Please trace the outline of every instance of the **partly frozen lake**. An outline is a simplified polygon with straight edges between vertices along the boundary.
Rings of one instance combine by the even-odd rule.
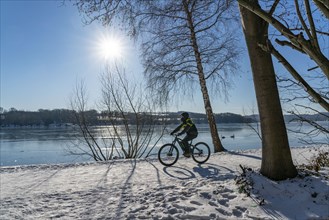
[[[0,165],[5,166],[39,164],[70,163],[75,162],[93,161],[92,159],[87,157],[77,156],[70,155],[67,150],[68,146],[72,146],[72,142],[75,142],[77,133],[73,128],[0,128],[0,142],[1,146],[0,151]],[[247,124],[217,124],[222,143],[227,150],[237,150],[256,149],[261,147],[261,141],[255,132]],[[211,148],[213,147],[208,126],[206,124],[202,125],[197,125],[199,131],[199,135],[196,141],[202,141],[208,143]],[[306,145],[298,140],[298,135],[288,132],[290,147],[296,147]],[[170,142],[173,138],[166,134],[158,144],[159,147],[165,143]],[[328,140],[324,135],[318,137],[315,139],[324,143]],[[289,123],[287,126],[288,130],[296,128],[297,124],[293,123]],[[325,126],[329,127],[329,122],[320,122]],[[100,127],[94,127],[95,132],[103,129]],[[168,130],[170,131],[175,128],[172,126]],[[309,126],[304,129],[311,129]]]

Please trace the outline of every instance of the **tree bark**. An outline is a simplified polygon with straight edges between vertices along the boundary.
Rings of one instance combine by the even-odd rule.
[[[262,138],[262,154],[261,173],[271,179],[276,180],[281,180],[294,177],[297,175],[297,171],[292,161],[290,149],[279,96],[271,54],[266,52],[259,47],[259,45],[266,45],[268,38],[268,23],[251,11],[239,5],[244,34],[249,54],[253,77],[260,118]],[[258,0],[250,0],[254,4],[258,5]]]

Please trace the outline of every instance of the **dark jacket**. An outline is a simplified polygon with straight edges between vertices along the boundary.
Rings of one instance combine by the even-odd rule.
[[[190,118],[188,118],[182,122],[172,133],[174,133],[180,130],[180,129],[184,129],[179,133],[181,134],[186,133],[188,135],[197,135],[198,133],[197,129],[195,125]]]

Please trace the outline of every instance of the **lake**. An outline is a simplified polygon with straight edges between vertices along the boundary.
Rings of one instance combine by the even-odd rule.
[[[72,163],[94,161],[90,158],[85,156],[77,156],[72,155],[68,152],[68,148],[77,142],[77,137],[79,134],[76,130],[70,127],[63,128],[0,128],[0,166],[6,166],[40,164]],[[255,132],[247,124],[217,124],[222,143],[227,150],[238,150],[257,149],[261,148],[261,141]],[[212,148],[212,143],[208,125],[197,125],[199,131],[199,135],[196,141],[201,141],[205,142]],[[305,146],[305,143],[301,143],[298,139],[302,136],[288,131],[289,142],[291,147]],[[157,145],[156,149],[166,143],[171,142],[172,137],[166,134]],[[286,125],[288,130],[295,130],[299,126],[295,123],[290,123]],[[329,139],[324,135],[320,135],[315,139],[324,143]],[[97,132],[101,132],[104,127],[94,127],[93,130],[97,137]],[[171,125],[168,129],[168,134],[176,127]],[[329,122],[320,122],[325,126],[329,127]],[[304,130],[310,130],[312,127],[305,127]]]

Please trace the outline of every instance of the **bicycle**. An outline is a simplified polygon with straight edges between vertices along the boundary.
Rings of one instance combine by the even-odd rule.
[[[174,165],[177,161],[179,157],[179,151],[177,146],[176,145],[177,142],[183,151],[183,146],[182,139],[178,138],[177,134],[175,137],[172,143],[164,144],[166,145],[161,146],[158,152],[158,158],[161,164],[165,166],[170,166]],[[192,157],[194,161],[200,164],[204,163],[209,159],[210,155],[210,150],[209,146],[205,143],[203,142],[199,142],[195,144],[192,144],[192,139],[189,143],[189,146]]]

